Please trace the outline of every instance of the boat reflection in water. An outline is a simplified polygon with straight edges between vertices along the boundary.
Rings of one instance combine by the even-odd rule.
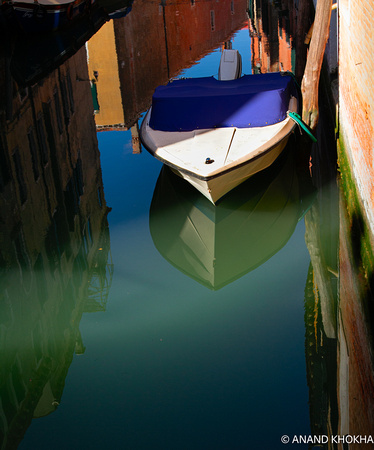
[[[179,270],[212,290],[218,290],[261,265],[285,245],[293,233],[302,211],[299,192],[299,186],[292,151],[287,151],[285,155],[266,171],[256,175],[227,195],[215,206],[195,189],[164,165],[162,169],[156,185],[150,209],[150,230],[155,247],[166,260]]]

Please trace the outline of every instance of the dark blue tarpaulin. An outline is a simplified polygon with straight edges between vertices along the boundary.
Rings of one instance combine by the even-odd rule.
[[[235,80],[225,81],[220,81],[212,77],[175,80],[165,86],[161,86],[156,89],[152,100],[152,111],[150,121],[150,127],[156,130],[169,131],[189,131],[197,129],[207,129],[219,127],[236,127],[241,128],[265,126],[271,124],[277,123],[285,119],[289,104],[290,94],[297,96],[295,85],[292,76],[278,73],[270,73],[257,75],[247,75]]]

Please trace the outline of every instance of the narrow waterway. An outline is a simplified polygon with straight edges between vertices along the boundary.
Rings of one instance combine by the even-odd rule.
[[[74,28],[48,43],[39,36],[28,44],[42,50],[26,55],[20,47],[25,35],[12,34],[12,42],[3,52],[2,68],[0,209],[1,251],[0,306],[0,448],[29,450],[58,449],[200,450],[277,449],[293,444],[300,448],[340,448],[335,436],[371,435],[373,422],[365,404],[351,401],[359,391],[363,399],[372,392],[371,327],[363,298],[358,297],[345,265],[344,291],[340,275],[342,248],[347,262],[352,251],[344,197],[339,189],[333,124],[329,104],[322,101],[317,144],[312,144],[297,131],[276,163],[224,197],[216,207],[143,149],[137,134],[155,87],[173,77],[217,76],[222,47],[231,47],[241,52],[243,74],[295,70],[294,10],[278,3],[236,1],[188,1],[152,3],[136,0],[124,17],[106,22],[96,9],[90,27]],[[348,351],[356,329],[355,354]],[[348,322],[343,311],[353,311]]]

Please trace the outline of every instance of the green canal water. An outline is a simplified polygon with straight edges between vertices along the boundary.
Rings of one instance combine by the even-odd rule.
[[[46,186],[46,198],[34,188],[30,160],[22,152],[22,140],[32,139],[26,125],[13,132],[20,119],[4,122],[2,137],[2,161],[9,161],[12,175],[1,174],[2,256],[0,326],[0,355],[3,362],[0,371],[0,448],[29,450],[104,449],[149,450],[273,450],[290,447],[312,448],[317,438],[323,436],[321,448],[336,448],[333,436],[371,432],[369,419],[357,432],[350,424],[349,415],[362,415],[364,408],[349,406],[350,386],[345,375],[350,369],[350,379],[360,379],[360,372],[351,367],[344,349],[349,348],[349,327],[339,310],[339,204],[340,200],[335,168],[336,150],[333,138],[334,127],[323,104],[317,144],[312,145],[297,132],[276,164],[246,182],[214,206],[144,150],[134,153],[134,131],[111,126],[97,133],[98,154],[79,128],[69,128],[69,142],[81,139],[75,163],[71,143],[66,157],[51,159],[55,177],[60,172],[61,193],[56,178],[49,178],[46,164],[39,182]],[[257,35],[245,25],[229,36],[232,47],[241,51],[244,74],[260,70],[253,66],[253,40]],[[220,44],[180,71],[179,76],[189,77],[217,75],[221,51]],[[46,103],[42,93],[33,95],[34,111],[39,101]],[[72,96],[81,80],[73,75]],[[28,168],[18,169],[18,156]],[[75,98],[76,112],[84,101]],[[274,21],[286,16],[270,14]],[[138,126],[145,111],[139,111]],[[132,12],[122,20],[130,20]]]
[[[21,448],[48,448],[52,440],[54,448],[127,448],[132,449],[259,448],[263,445],[278,447],[282,433],[308,434],[310,430],[305,355],[304,293],[310,260],[304,239],[305,229],[296,179],[289,185],[289,167],[280,180],[260,179],[261,193],[256,183],[246,184],[239,197],[226,199],[216,210],[186,188],[199,207],[183,199],[183,185],[180,199],[168,201],[175,194],[168,189],[158,193],[161,165],[145,152],[134,156],[129,149],[130,132],[109,132],[98,135],[106,200],[111,209],[109,223],[113,277],[105,312],[83,315],[79,327],[86,349],[83,355],[75,356],[69,369],[60,405],[54,413],[32,423]],[[188,226],[205,228],[209,241],[188,249]],[[208,282],[201,281],[214,262],[197,261],[203,249],[215,262],[216,279],[218,290],[212,289],[214,275],[207,274]],[[160,240],[169,238],[166,246],[173,248],[177,261],[173,263],[164,256]],[[182,234],[185,228],[187,243],[179,243],[177,230]],[[161,195],[161,212],[151,200]],[[159,223],[153,224],[152,212],[161,215]],[[223,218],[211,216],[221,211]],[[215,238],[212,248],[204,248]],[[169,183],[180,181],[170,177]],[[190,223],[197,214],[196,223]]]
[[[52,415],[33,421],[21,448],[48,448],[52,439],[54,448],[74,448],[185,449],[226,448],[278,448],[282,433],[310,433],[305,357],[304,292],[310,259],[304,240],[304,221],[298,221],[300,211],[298,198],[265,199],[257,198],[247,208],[244,202],[253,201],[250,186],[241,192],[244,206],[227,203],[223,215],[234,216],[220,235],[219,223],[196,207],[208,224],[208,232],[214,235],[216,227],[216,257],[213,249],[206,250],[211,258],[216,258],[214,269],[222,273],[224,287],[216,291],[189,276],[186,259],[192,258],[192,269],[195,273],[205,261],[196,261],[199,250],[192,248],[184,259],[182,253],[188,251],[187,246],[179,243],[175,228],[182,230],[190,225],[193,205],[182,201],[170,205],[171,211],[161,210],[162,230],[152,229],[152,201],[161,165],[146,153],[134,155],[125,148],[129,132],[112,132],[99,135],[106,201],[113,208],[109,215],[113,277],[105,313],[84,314],[79,327],[86,349],[84,354],[74,357],[67,376],[61,404]],[[157,247],[158,232],[165,233],[172,240],[168,244],[182,261],[172,264]],[[278,183],[270,194],[278,195],[282,184]],[[226,271],[231,275],[234,269],[233,282],[226,281]],[[173,193],[162,192],[169,198]]]

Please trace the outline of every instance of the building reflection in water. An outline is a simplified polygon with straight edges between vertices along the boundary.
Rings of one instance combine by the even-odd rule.
[[[296,25],[296,15],[293,3],[288,1],[278,2],[276,7],[267,1],[263,1],[249,0],[249,30],[251,38],[251,52],[253,73],[262,73],[280,71],[291,71],[295,72],[295,52],[294,37]]]
[[[32,87],[21,89],[13,82],[6,106],[3,97],[0,114],[1,125],[0,148],[0,343],[1,366],[0,371],[0,448],[16,449],[33,417],[41,417],[55,410],[60,401],[68,369],[75,354],[84,353],[84,345],[78,328],[83,312],[105,311],[113,266],[110,260],[110,246],[107,216],[109,210],[105,202],[90,89],[88,79],[85,47],[47,77]],[[7,67],[1,59],[1,73],[7,75]],[[2,76],[2,93],[6,76]]]
[[[94,81],[97,98],[96,115],[96,123],[99,130],[118,129],[129,129],[133,127],[136,135],[137,121],[142,113],[149,108],[154,90],[158,86],[164,84],[229,39],[235,31],[247,25],[247,0],[210,0],[201,2],[188,0],[152,2],[145,0],[137,0],[133,5],[131,13],[122,20],[109,22],[88,42],[89,64],[89,77]]]

